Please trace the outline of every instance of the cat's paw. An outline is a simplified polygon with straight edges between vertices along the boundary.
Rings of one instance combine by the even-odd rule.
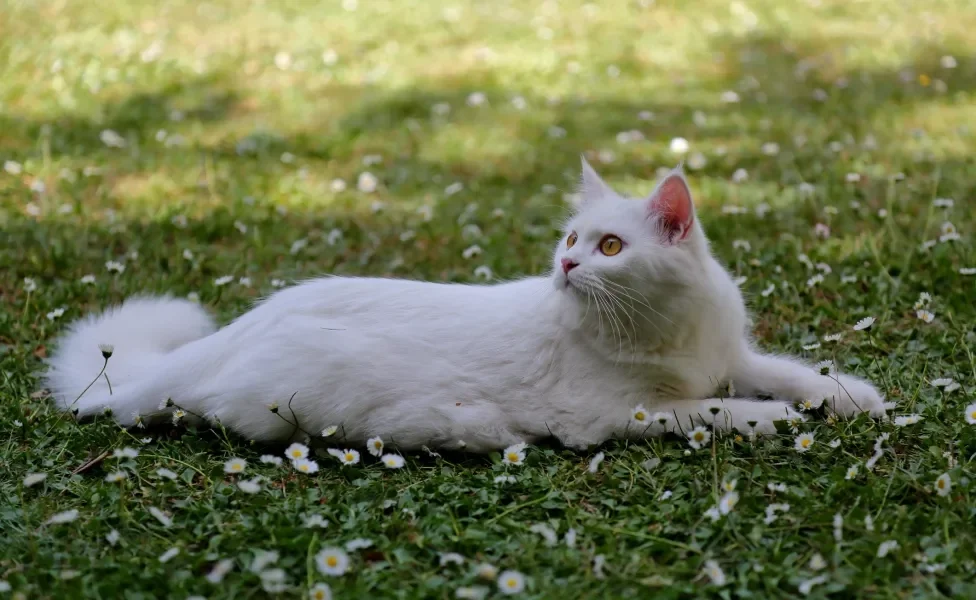
[[[800,402],[805,406],[818,407],[821,403],[825,405],[828,411],[848,418],[864,412],[875,418],[884,417],[886,409],[883,397],[870,383],[847,375],[839,375],[836,380],[832,377],[820,376],[818,382],[807,390]]]
[[[775,423],[779,421],[804,421],[805,417],[794,409],[789,403],[780,401],[760,401],[733,399],[722,400],[716,399],[704,402],[707,412],[715,416],[712,423],[717,430],[729,430],[734,429],[742,433],[750,433],[771,434],[776,433]]]

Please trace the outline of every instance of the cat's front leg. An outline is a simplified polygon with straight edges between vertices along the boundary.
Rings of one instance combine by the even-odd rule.
[[[811,408],[826,404],[829,410],[845,416],[851,416],[867,411],[871,416],[880,417],[885,414],[884,399],[870,383],[852,376],[835,374],[831,369],[821,373],[794,359],[760,354],[749,351],[730,374],[736,389],[742,394],[752,396],[765,394],[778,398],[792,401]]]

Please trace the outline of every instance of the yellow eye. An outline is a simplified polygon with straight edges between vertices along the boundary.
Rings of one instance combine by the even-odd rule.
[[[622,242],[617,236],[607,236],[600,242],[600,249],[603,254],[607,256],[614,256],[620,252],[622,248]]]
[[[575,244],[578,238],[577,234],[574,230],[568,237],[566,242],[567,248],[572,248]]]

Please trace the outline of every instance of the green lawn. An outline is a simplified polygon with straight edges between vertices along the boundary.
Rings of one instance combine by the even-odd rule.
[[[329,583],[335,598],[454,598],[457,588],[482,586],[490,597],[501,597],[496,580],[479,574],[480,562],[525,574],[524,598],[795,597],[809,586],[811,597],[976,598],[976,427],[964,418],[976,390],[976,259],[971,234],[976,221],[976,4],[969,0],[924,3],[836,0],[499,2],[407,0],[90,2],[6,0],[0,6],[0,588],[22,598],[228,598],[307,595],[317,582]],[[193,294],[226,322],[278,285],[324,273],[385,275],[443,281],[478,281],[487,266],[496,281],[545,271],[577,177],[580,152],[623,192],[647,193],[657,171],[684,160],[713,249],[740,278],[763,347],[837,364],[878,384],[900,415],[921,414],[918,424],[812,420],[801,428],[816,435],[811,451],[796,452],[792,432],[753,441],[725,435],[698,452],[678,438],[607,444],[605,461],[591,474],[590,459],[550,444],[529,448],[524,466],[504,466],[499,456],[409,455],[403,470],[389,470],[372,457],[345,467],[326,454],[328,439],[314,442],[322,469],[311,477],[258,460],[284,448],[259,446],[218,431],[170,427],[126,432],[105,418],[83,425],[61,417],[38,390],[37,374],[56,337],[70,321],[136,293]],[[373,545],[351,550],[345,575],[323,575],[315,566],[316,553],[363,537]],[[706,515],[734,479],[740,502],[715,522]],[[248,460],[243,475],[225,475],[223,463],[234,456]],[[891,435],[873,469],[865,466],[882,434]],[[915,303],[929,293],[932,322],[919,318]],[[231,570],[217,584],[206,579],[217,563]],[[947,472],[952,488],[937,495],[936,479]],[[236,483],[262,476],[255,495]],[[51,516],[73,509],[76,520],[50,523]],[[878,320],[867,332],[852,326],[869,315]],[[125,446],[139,450],[135,458],[111,457]],[[937,378],[952,378],[959,389],[935,387]],[[309,515],[320,515],[327,526],[305,526]],[[48,475],[30,487],[23,479],[34,472]],[[558,532],[550,546],[537,524]],[[717,563],[725,582],[707,576]]]

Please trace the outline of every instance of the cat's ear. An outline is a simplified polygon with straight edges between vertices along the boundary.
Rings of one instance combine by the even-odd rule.
[[[582,197],[582,204],[592,201],[615,197],[615,193],[600,177],[587,161],[585,157],[581,155],[581,174],[580,193]]]
[[[680,166],[665,177],[658,185],[648,200],[648,212],[656,218],[663,234],[670,243],[676,244],[686,239],[693,229],[695,214],[690,188]]]

